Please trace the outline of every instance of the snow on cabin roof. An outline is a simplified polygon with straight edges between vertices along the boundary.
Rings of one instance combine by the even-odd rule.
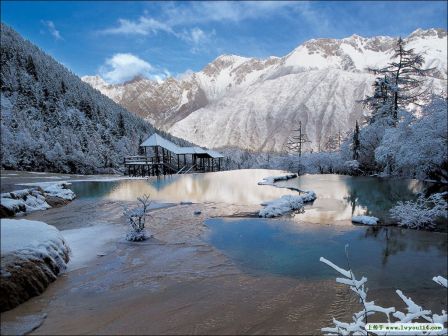
[[[144,147],[153,147],[158,146],[166,149],[174,153],[178,151],[179,147],[175,144],[172,142],[162,137],[156,133],[154,133],[139,146]]]
[[[216,151],[212,150],[207,150],[207,153],[213,158],[225,158],[223,157],[225,156],[220,153]]]
[[[204,154],[208,155],[213,158],[221,158],[225,157],[220,153],[212,150],[206,150],[196,146],[194,147],[181,147],[166,139],[156,133],[154,133],[139,146],[144,147],[153,147],[158,146],[166,149],[171,152],[175,154]]]

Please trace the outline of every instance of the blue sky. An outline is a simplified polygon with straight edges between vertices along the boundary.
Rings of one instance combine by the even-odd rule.
[[[447,1],[409,1],[372,2],[360,1],[347,2],[315,1],[205,2],[167,2],[91,1],[79,2],[73,1],[47,2],[1,1],[1,19],[20,33],[80,76],[100,74],[110,82],[122,82],[140,73],[158,80],[170,75],[177,76],[189,71],[199,71],[208,63],[221,54],[234,54],[252,57],[284,56],[306,40],[323,37],[341,38],[356,34],[363,36],[388,35],[395,36],[405,36],[418,28],[447,28]]]

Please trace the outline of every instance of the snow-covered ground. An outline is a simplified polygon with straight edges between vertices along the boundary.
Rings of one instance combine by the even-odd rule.
[[[281,216],[292,211],[303,209],[304,203],[313,201],[316,199],[316,195],[313,191],[309,191],[301,195],[285,195],[273,201],[260,204],[266,207],[259,211],[259,216],[268,218]]]
[[[3,209],[9,216],[20,215],[39,210],[45,210],[52,207],[47,201],[49,197],[70,201],[76,197],[75,193],[67,188],[70,184],[66,182],[44,182],[42,183],[33,183],[33,188],[18,190],[1,194],[0,203]]]
[[[371,216],[367,216],[363,215],[365,216],[353,216],[352,218],[352,222],[354,223],[368,225],[377,225],[379,221],[380,220],[376,217]]]
[[[47,287],[50,282],[54,281],[59,273],[66,268],[66,265],[69,260],[70,249],[60,232],[55,227],[39,221],[33,221],[22,219],[18,220],[10,219],[0,219],[1,237],[1,282],[0,286],[2,294],[0,301],[0,310],[3,311],[11,309],[32,297],[41,293]]]

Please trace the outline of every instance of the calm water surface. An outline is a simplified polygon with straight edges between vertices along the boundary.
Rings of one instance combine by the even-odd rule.
[[[447,276],[447,234],[394,228],[377,228],[349,225],[322,225],[299,223],[291,219],[276,220],[247,218],[248,219],[208,219],[205,224],[210,228],[207,240],[222,251],[249,273],[260,274],[266,273],[310,279],[334,278],[338,274],[318,260],[322,256],[344,268],[348,268],[344,248],[349,243],[349,257],[352,268],[358,277],[364,275],[368,277],[370,288],[394,287],[404,289],[412,289],[426,287],[435,287],[431,277],[438,275]]]
[[[439,275],[447,276],[447,234],[416,231],[396,228],[373,228],[352,225],[350,220],[353,215],[375,215],[385,222],[389,222],[388,211],[397,201],[415,199],[419,192],[430,192],[434,185],[412,180],[384,179],[369,177],[354,177],[334,175],[306,175],[298,178],[276,183],[281,187],[295,187],[304,190],[314,190],[317,194],[317,201],[305,207],[305,213],[288,216],[278,219],[241,218],[237,219],[209,219],[206,223],[210,230],[207,240],[226,254],[244,269],[255,274],[267,273],[302,278],[334,278],[336,273],[318,260],[323,256],[341,266],[346,267],[344,247],[348,242],[352,267],[358,276],[362,274],[369,278],[369,288],[394,287],[403,289],[433,287],[432,276]],[[101,198],[114,200],[135,201],[138,196],[149,193],[156,201],[173,202],[187,201],[198,202],[220,202],[232,204],[254,205],[296,192],[287,189],[257,184],[264,177],[285,174],[281,171],[263,170],[238,170],[203,174],[192,174],[142,180],[124,180],[112,182],[74,182],[72,188],[80,199]]]
[[[219,202],[244,205],[254,205],[296,192],[286,189],[256,184],[265,177],[284,174],[286,172],[271,170],[239,170],[200,174],[176,175],[158,179],[154,177],[144,180],[124,180],[112,182],[85,182],[73,183],[73,189],[79,198],[104,198],[114,200],[134,201],[139,195],[150,194],[153,199],[165,202],[179,202],[183,201],[202,202]],[[373,215],[388,223],[388,211],[397,201],[415,199],[418,192],[426,192],[432,185],[414,180],[384,179],[372,177],[355,177],[335,175],[306,175],[295,179],[278,182],[277,186],[295,187],[305,190],[314,190],[317,194],[317,199],[312,205],[307,205],[305,213],[296,215],[297,219],[315,223],[333,223],[340,220],[350,220],[353,215]]]

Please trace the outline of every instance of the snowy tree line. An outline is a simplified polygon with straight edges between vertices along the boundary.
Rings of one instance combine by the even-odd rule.
[[[118,168],[126,155],[137,154],[138,144],[155,131],[153,126],[121,107],[105,96],[82,81],[78,77],[30,42],[25,40],[11,28],[1,23],[1,160],[2,168],[24,170],[40,170],[69,173],[95,173],[109,171],[113,168]],[[158,131],[165,137],[181,145],[189,145],[185,142]]]

